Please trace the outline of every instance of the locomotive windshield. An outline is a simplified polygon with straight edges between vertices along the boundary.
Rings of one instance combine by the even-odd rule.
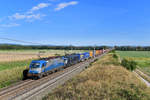
[[[30,67],[33,68],[39,68],[40,67],[40,63],[31,63]]]

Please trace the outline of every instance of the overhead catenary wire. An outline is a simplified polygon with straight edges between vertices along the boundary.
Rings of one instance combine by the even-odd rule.
[[[0,37],[1,40],[7,40],[16,42],[21,43],[31,44],[36,45],[44,45],[46,44],[32,42],[28,41],[21,40],[8,38],[2,37]]]
[[[132,46],[132,45],[135,45],[135,46],[140,46],[140,44],[145,44],[145,46],[149,46],[150,42],[148,42],[148,41],[146,42],[145,40],[144,42],[139,42],[139,43],[136,42],[126,41],[125,42],[113,42],[113,41],[110,41],[110,42],[99,42],[98,44],[101,44],[101,45],[112,45],[112,46],[118,45],[121,46],[121,45],[127,45],[127,44],[130,44]],[[8,40],[8,41],[14,41],[14,42],[18,42],[18,43],[25,43],[25,44],[28,44],[31,45],[32,44],[32,45],[47,45],[47,44],[43,44],[43,43],[31,42],[31,41],[24,41],[24,40],[12,39],[12,38],[0,37],[0,40]],[[70,45],[67,45],[70,46]],[[95,45],[94,46],[95,47]],[[138,44],[138,45],[137,44]],[[146,45],[147,44],[147,45]],[[72,45],[71,46],[72,46]],[[142,46],[142,45],[141,46]],[[72,48],[71,49],[72,49]]]

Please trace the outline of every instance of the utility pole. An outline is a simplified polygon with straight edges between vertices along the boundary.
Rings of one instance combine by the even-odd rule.
[[[73,48],[71,44],[70,45],[70,51],[71,55],[72,53]]]
[[[96,51],[95,53],[96,44],[94,47],[94,59],[95,57]]]
[[[104,46],[103,48],[103,54],[104,52]]]
[[[66,55],[66,52],[64,48],[63,52],[64,50],[64,55]]]

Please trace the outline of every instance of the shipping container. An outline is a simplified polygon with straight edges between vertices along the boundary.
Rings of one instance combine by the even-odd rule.
[[[91,58],[94,57],[94,52],[92,51],[89,52]]]

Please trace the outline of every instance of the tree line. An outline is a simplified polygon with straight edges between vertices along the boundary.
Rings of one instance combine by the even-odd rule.
[[[67,46],[57,46],[41,45],[26,45],[10,44],[0,44],[0,50],[19,50],[24,49],[22,50],[35,49],[46,49],[61,50],[95,50],[93,49],[97,50],[104,49],[113,48],[110,46],[72,46],[74,45]],[[115,51],[116,50],[125,51],[150,51],[150,46],[114,46]]]
[[[73,45],[67,46],[55,46],[41,45],[23,45],[9,44],[0,44],[0,50],[18,50],[25,49],[23,50],[28,49],[49,49],[60,50],[64,49],[62,50],[95,50],[93,49],[97,50],[102,49],[107,49],[111,47],[107,46],[71,46]]]
[[[115,46],[115,48],[114,46],[115,50],[126,51],[150,51],[150,46]]]

